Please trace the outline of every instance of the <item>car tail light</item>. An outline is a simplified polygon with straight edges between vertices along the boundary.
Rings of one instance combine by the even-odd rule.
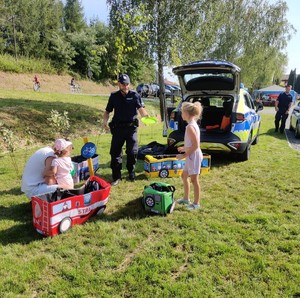
[[[244,122],[245,121],[245,117],[244,114],[238,113],[236,113],[236,122]]]
[[[241,142],[231,142],[227,144],[229,145],[229,146],[234,149],[237,150],[241,147]]]

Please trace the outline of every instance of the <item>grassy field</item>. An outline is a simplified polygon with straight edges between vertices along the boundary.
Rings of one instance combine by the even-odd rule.
[[[33,229],[31,206],[28,200],[20,191],[20,178],[25,163],[31,153],[41,145],[51,144],[51,137],[42,137],[41,132],[50,133],[46,119],[51,108],[68,112],[72,129],[68,132],[75,144],[74,154],[78,154],[83,143],[81,137],[86,136],[97,145],[100,162],[99,175],[110,182],[109,155],[110,135],[102,133],[99,123],[107,98],[80,95],[38,94],[3,91],[0,100],[0,118],[10,124],[21,147],[12,154],[8,152],[0,153],[0,275],[0,297],[246,297],[300,297],[300,233],[299,204],[300,190],[298,173],[300,153],[290,148],[284,135],[273,133],[273,115],[262,113],[262,122],[259,143],[252,147],[250,161],[237,163],[229,158],[212,157],[212,168],[208,174],[201,176],[202,195],[201,210],[192,213],[179,206],[166,217],[145,214],[140,203],[143,188],[151,182],[143,175],[143,162],[139,160],[137,168],[137,180],[134,184],[124,179],[117,187],[112,188],[107,208],[102,216],[93,218],[83,225],[77,225],[66,233],[52,238],[43,238]],[[166,140],[162,136],[162,123],[151,126],[141,126],[139,132],[140,146],[155,140],[165,144]],[[183,192],[180,178],[169,178],[165,180],[176,187],[175,198],[182,198]],[[151,115],[157,115],[158,107],[154,103],[148,107]]]

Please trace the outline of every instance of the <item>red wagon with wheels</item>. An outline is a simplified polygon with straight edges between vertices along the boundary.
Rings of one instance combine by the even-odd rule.
[[[91,216],[104,213],[108,200],[111,186],[111,184],[96,176],[91,176],[82,187],[76,189],[66,190],[62,190],[58,189],[55,193],[49,193],[32,197],[32,202],[33,224],[37,232],[45,236],[53,236],[68,231],[73,225],[82,224],[88,220]]]

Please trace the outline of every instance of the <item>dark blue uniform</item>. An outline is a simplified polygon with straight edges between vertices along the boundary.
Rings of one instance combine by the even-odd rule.
[[[121,178],[122,160],[122,147],[126,141],[127,166],[128,173],[132,173],[136,164],[138,148],[137,129],[138,125],[137,112],[139,108],[144,107],[144,105],[140,96],[137,92],[131,90],[124,96],[119,89],[119,91],[115,92],[110,95],[106,109],[108,113],[115,111],[112,120],[109,125],[112,134],[111,149],[110,147],[112,176],[114,181]]]
[[[278,102],[278,110],[275,116],[275,131],[278,131],[279,125],[281,120],[280,131],[282,133],[283,133],[288,115],[288,113],[285,113],[288,111],[289,107],[293,100],[293,98],[291,94],[290,93],[288,94],[285,92],[284,92],[279,95],[277,100]]]

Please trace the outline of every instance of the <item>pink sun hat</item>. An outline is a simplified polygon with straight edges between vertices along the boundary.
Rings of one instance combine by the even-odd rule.
[[[54,149],[58,151],[62,151],[66,149],[68,146],[72,145],[72,142],[68,141],[64,139],[56,139],[54,146]]]

